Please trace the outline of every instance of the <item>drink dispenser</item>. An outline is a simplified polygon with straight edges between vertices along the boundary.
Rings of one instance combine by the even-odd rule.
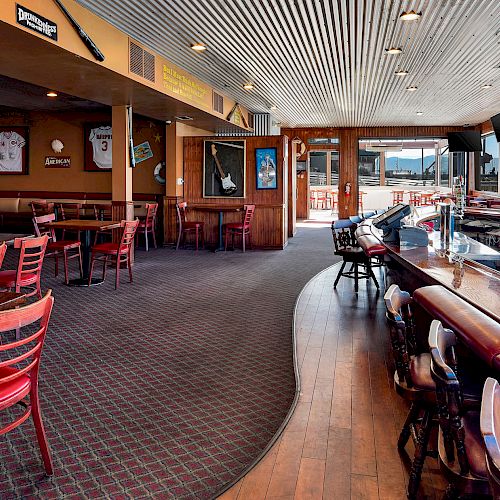
[[[448,248],[450,244],[453,240],[454,224],[454,219],[453,212],[451,204],[447,203],[439,203],[440,213],[440,230],[441,248]]]

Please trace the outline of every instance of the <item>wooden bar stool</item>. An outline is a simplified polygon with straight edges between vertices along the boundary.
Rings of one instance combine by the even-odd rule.
[[[410,205],[415,206],[420,206],[421,202],[421,195],[419,191],[411,191],[409,192],[410,200]]]
[[[397,205],[398,204],[403,203],[404,190],[394,190],[392,191],[393,197],[393,205]]]

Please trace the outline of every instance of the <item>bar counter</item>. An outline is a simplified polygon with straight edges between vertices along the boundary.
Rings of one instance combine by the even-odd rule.
[[[439,242],[439,232],[432,233],[429,239],[430,243],[427,247],[413,247],[383,242],[381,231],[372,226],[370,221],[364,221],[370,228],[371,232],[388,250],[387,255],[406,270],[414,275],[425,284],[431,285],[436,284],[442,285],[500,323],[500,273],[470,259],[481,260],[500,260],[500,254],[476,241],[458,233],[459,239],[453,248],[457,253],[441,250]],[[470,240],[470,245],[464,245],[464,239]]]

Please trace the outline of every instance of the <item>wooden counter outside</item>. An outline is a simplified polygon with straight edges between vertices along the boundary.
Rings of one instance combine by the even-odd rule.
[[[388,255],[404,267],[429,284],[440,284],[447,288],[500,323],[500,273],[488,267],[456,255],[446,253],[430,245],[426,247],[401,247],[397,244],[384,243],[388,250]],[[372,226],[371,232],[382,241],[381,232]]]

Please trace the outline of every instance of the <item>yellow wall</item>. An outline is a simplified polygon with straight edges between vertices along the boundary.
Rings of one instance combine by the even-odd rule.
[[[77,192],[94,192],[111,193],[111,172],[84,172],[84,124],[95,122],[111,122],[111,113],[70,111],[72,112],[10,112],[0,113],[0,126],[29,126],[29,175],[0,175],[0,190],[31,190]],[[148,140],[153,152],[153,157],[138,164],[133,172],[133,192],[140,193],[163,194],[165,188],[154,180],[153,171],[156,164],[165,160],[165,129],[162,123],[144,118],[135,116],[133,122],[135,146]],[[71,156],[71,168],[45,168],[45,156]],[[57,138],[63,142],[64,148],[60,155],[53,154],[50,141]]]

